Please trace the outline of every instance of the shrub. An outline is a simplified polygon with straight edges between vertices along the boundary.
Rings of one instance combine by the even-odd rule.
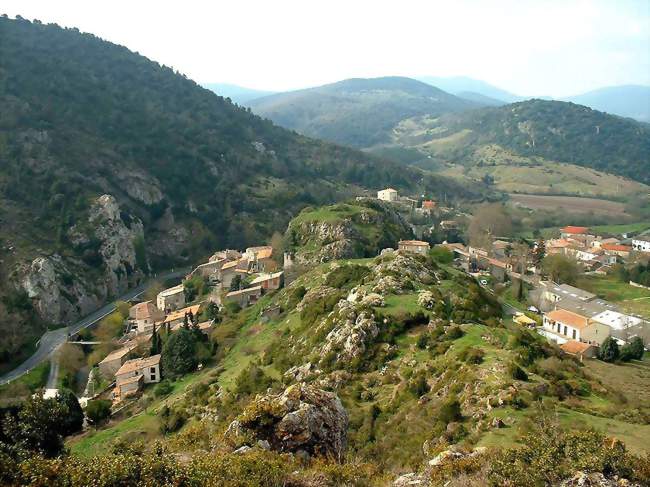
[[[342,265],[329,272],[325,280],[325,285],[339,289],[341,289],[349,285],[360,283],[364,277],[370,273],[370,271],[368,267],[356,264],[350,265]]]
[[[462,337],[464,333],[460,327],[456,325],[454,325],[449,328],[445,334],[444,338],[448,340],[455,340]]]
[[[634,360],[642,360],[644,353],[644,344],[641,338],[637,336],[633,338],[629,343],[623,346],[620,352],[620,356],[621,360],[625,361]]]
[[[515,362],[510,362],[508,369],[509,373],[513,379],[523,381],[527,381],[528,377],[527,373]]]
[[[614,362],[619,359],[620,353],[618,345],[615,339],[610,336],[606,338],[600,348],[599,355],[600,359],[606,362]]]
[[[443,423],[447,424],[451,422],[460,421],[462,420],[462,417],[460,403],[455,396],[450,396],[441,404],[438,410],[438,420]]]
[[[106,421],[110,417],[111,411],[111,402],[107,400],[92,400],[94,401],[89,401],[86,407],[86,414],[89,423],[97,427],[98,426]]]
[[[464,349],[460,356],[461,359],[470,364],[482,364],[485,354],[485,353],[482,349],[474,347],[469,347]]]
[[[409,382],[408,387],[409,391],[415,395],[416,397],[420,397],[429,392],[430,388],[424,375],[425,374],[419,374]]]
[[[167,380],[163,380],[155,386],[154,391],[154,396],[158,398],[161,397],[165,396],[172,392],[173,388],[172,384]]]

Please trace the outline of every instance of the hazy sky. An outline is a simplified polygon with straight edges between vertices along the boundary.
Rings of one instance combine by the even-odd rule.
[[[260,89],[281,90],[317,85],[352,77],[370,77],[390,75],[417,76],[445,76],[464,75],[484,80],[520,95],[546,95],[560,97],[614,84],[650,84],[650,0],[602,0],[598,1],[546,0],[464,0],[426,1],[340,0],[178,1],[120,0],[103,1],[1,0],[0,13],[72,26],[125,46],[163,64],[171,66],[199,82],[227,82]]]

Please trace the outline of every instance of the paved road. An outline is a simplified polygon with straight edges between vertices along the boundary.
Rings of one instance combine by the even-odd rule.
[[[35,353],[19,366],[13,370],[0,377],[0,384],[4,384],[14,380],[28,372],[50,357],[54,351],[66,341],[69,335],[73,335],[92,325],[111,313],[116,309],[115,301],[106,305],[69,326],[46,332],[41,338],[38,343],[38,348]],[[184,276],[192,269],[188,268],[176,270],[158,275],[153,279],[131,290],[118,298],[117,301],[128,301],[136,298],[145,292],[145,290],[157,280],[165,280]],[[56,382],[56,376],[54,376],[54,382]]]

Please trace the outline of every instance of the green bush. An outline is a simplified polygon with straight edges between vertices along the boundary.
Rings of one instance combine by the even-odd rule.
[[[111,401],[105,400],[91,400],[93,401],[88,401],[85,412],[89,423],[95,426],[99,426],[110,418],[111,412]]]
[[[600,348],[599,353],[599,358],[606,362],[614,362],[619,359],[620,353],[618,344],[615,339],[610,336],[605,339]]]
[[[158,398],[165,396],[172,392],[173,388],[172,384],[167,380],[163,380],[155,386],[154,391],[154,396]]]
[[[524,381],[528,381],[528,375],[515,361],[509,363],[508,371],[511,377],[516,380]]]
[[[370,274],[370,269],[366,266],[355,264],[348,265],[342,265],[329,272],[324,283],[328,286],[341,289],[347,286],[354,285],[360,283],[366,275]]]

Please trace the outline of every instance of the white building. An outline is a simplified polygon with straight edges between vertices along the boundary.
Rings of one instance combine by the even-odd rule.
[[[154,323],[162,321],[165,315],[163,311],[159,309],[150,301],[146,301],[138,304],[131,307],[129,313],[132,324],[137,328],[137,333],[150,333],[153,329]]]
[[[183,283],[181,284],[165,290],[157,294],[157,308],[167,313],[176,310],[186,305],[185,296]]]
[[[635,251],[646,252],[650,253],[650,238],[645,238],[639,237],[632,240],[632,246]]]
[[[604,324],[593,321],[581,315],[566,310],[558,309],[545,314],[543,318],[543,323],[544,335],[548,338],[555,341],[559,344],[572,340],[600,345],[610,334],[611,328]]]
[[[386,189],[378,191],[377,196],[378,199],[383,201],[394,202],[398,201],[398,191],[392,188],[386,188]]]
[[[630,327],[631,326],[639,325],[643,320],[639,318],[611,310],[607,310],[592,317],[592,320],[606,325],[615,330],[622,330]]]

